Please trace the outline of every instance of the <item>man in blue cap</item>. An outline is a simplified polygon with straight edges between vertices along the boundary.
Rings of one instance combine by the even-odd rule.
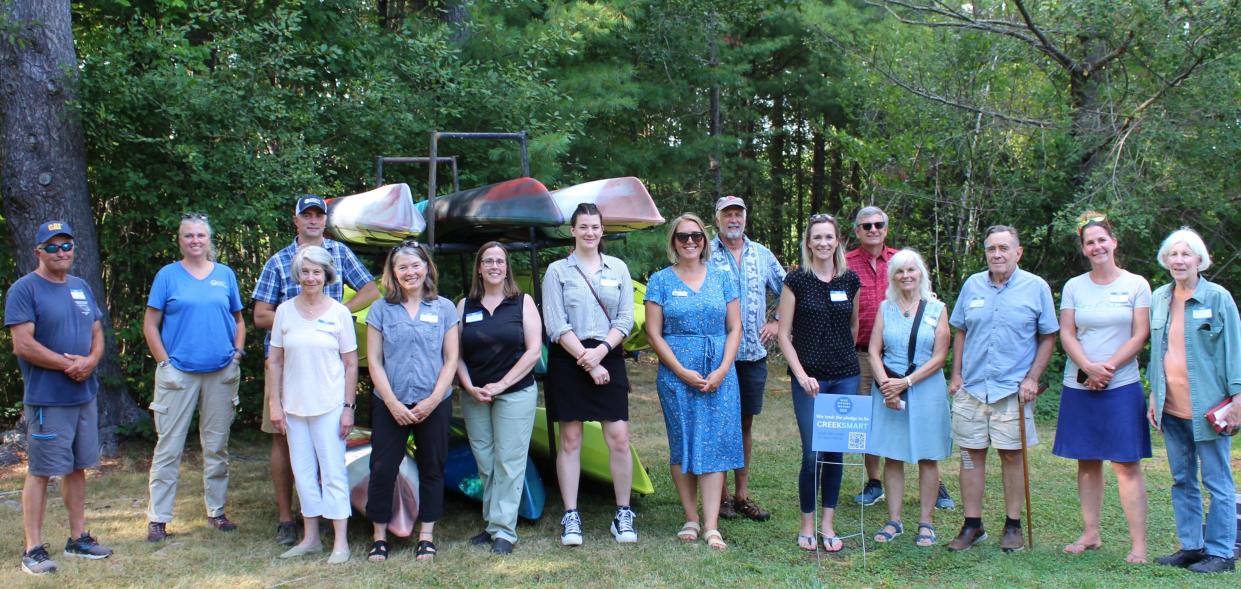
[[[324,293],[338,301],[342,301],[345,283],[357,292],[346,304],[351,313],[366,308],[380,295],[370,273],[351,250],[344,244],[324,237],[328,219],[326,203],[321,197],[307,194],[300,197],[296,203],[293,221],[298,233],[294,241],[267,260],[261,273],[253,295],[255,327],[270,330],[274,322],[276,308],[283,302],[299,294],[301,289],[296,277],[290,271],[290,265],[299,248],[311,245],[323,247],[332,257],[342,281],[324,286]],[[268,404],[264,402],[261,429],[273,437],[270,465],[279,517],[276,540],[278,544],[293,545],[298,540],[292,509],[294,483],[286,437],[275,431],[268,417]]]
[[[107,558],[114,551],[99,544],[85,528],[85,469],[98,466],[100,459],[96,397],[99,386],[95,370],[104,353],[102,315],[86,282],[69,274],[75,255],[72,229],[66,221],[47,221],[37,228],[35,253],[38,265],[35,270],[17,280],[7,292],[4,325],[9,329],[24,383],[24,414],[27,432],[28,468],[22,495],[22,508],[25,537],[22,570],[35,576],[57,571],[57,565],[49,555],[41,534],[50,477],[62,476],[62,497],[68,513],[71,534],[63,555],[98,559]]]

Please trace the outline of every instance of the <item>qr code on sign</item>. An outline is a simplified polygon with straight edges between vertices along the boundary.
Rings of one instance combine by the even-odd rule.
[[[864,450],[866,447],[866,432],[850,432],[848,436],[848,450]]]

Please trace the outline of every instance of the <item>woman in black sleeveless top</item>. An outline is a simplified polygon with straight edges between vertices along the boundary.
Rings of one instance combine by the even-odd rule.
[[[472,544],[491,543],[493,553],[510,554],[517,539],[516,530],[519,504],[523,488],[529,443],[535,415],[538,390],[531,370],[541,355],[541,320],[532,298],[517,287],[508,264],[507,252],[499,242],[488,242],[476,253],[470,295],[458,304],[462,350],[457,372],[461,388],[467,392],[461,402],[470,444],[478,465],[483,488],[483,515],[487,522],[486,529],[471,539]]]

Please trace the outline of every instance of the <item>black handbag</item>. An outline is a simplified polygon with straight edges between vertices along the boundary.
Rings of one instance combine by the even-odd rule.
[[[914,372],[917,367],[913,361],[917,335],[927,302],[926,300],[921,300],[914,318],[911,330],[908,346],[908,356],[909,364],[905,372],[901,373],[884,364],[883,367],[886,374],[889,378],[905,378]]]

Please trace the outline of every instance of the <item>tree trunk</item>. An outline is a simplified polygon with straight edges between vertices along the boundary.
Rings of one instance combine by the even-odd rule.
[[[717,54],[717,15],[713,10],[708,16],[708,65],[712,75],[709,102],[710,129],[709,134],[713,140],[709,170],[712,175],[714,186],[714,192],[713,201],[723,196],[722,166],[719,137],[721,129],[720,84],[716,78],[718,65]]]
[[[785,155],[786,132],[785,127],[784,95],[778,93],[772,97],[772,107],[771,116],[772,134],[769,151],[769,159],[771,167],[771,191],[772,201],[771,206],[773,227],[784,228],[790,226],[785,216],[786,192],[784,183],[786,174]],[[783,257],[787,229],[780,229],[769,245],[776,257]],[[790,225],[799,229],[803,229],[804,220],[799,219],[796,223]]]
[[[812,177],[810,191],[811,197],[810,214],[816,214],[822,211],[824,200],[826,153],[826,129],[817,129],[813,132],[812,165]]]
[[[32,271],[37,263],[33,252],[36,226],[47,219],[66,219],[75,231],[76,259],[72,273],[87,281],[102,309],[106,343],[105,355],[97,370],[102,386],[98,400],[101,437],[106,451],[115,450],[115,426],[142,419],[143,413],[128,394],[117,361],[117,349],[103,287],[99,243],[90,204],[83,130],[75,112],[68,105],[74,98],[77,71],[69,0],[13,0],[0,4],[0,14],[13,36],[0,38],[0,183],[0,196],[19,275]]]

